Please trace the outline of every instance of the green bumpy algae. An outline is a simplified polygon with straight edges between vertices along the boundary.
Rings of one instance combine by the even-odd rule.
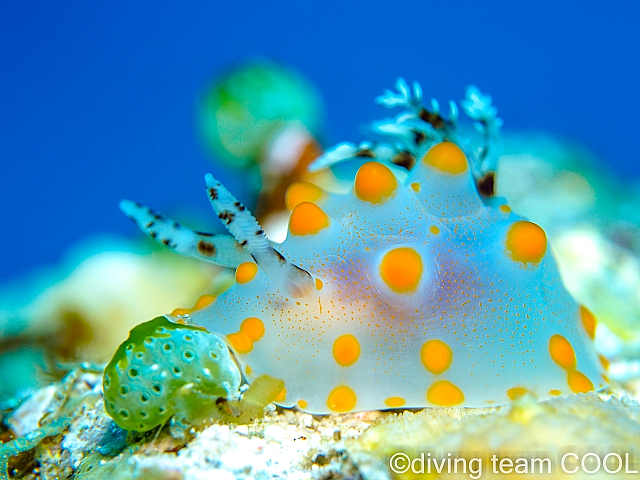
[[[265,375],[258,377],[240,394],[241,374],[227,346],[218,336],[199,327],[173,323],[165,317],[159,317],[134,327],[127,339],[118,349],[104,371],[103,386],[106,411],[122,429],[145,432],[162,425],[172,419],[173,434],[182,437],[192,426],[202,426],[213,422],[246,424],[263,415],[265,407],[276,399],[285,387],[282,381]]]
[[[216,336],[199,327],[172,323],[165,317],[158,317],[134,328],[127,339],[118,349],[104,371],[103,384],[106,410],[118,425],[124,429],[145,432],[165,423],[189,402],[183,401],[182,388],[187,387],[209,398],[236,399],[239,395],[241,375],[225,344]]]

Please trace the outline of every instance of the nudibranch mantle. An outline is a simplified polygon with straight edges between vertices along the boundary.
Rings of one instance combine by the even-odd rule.
[[[596,321],[586,308],[579,306],[564,288],[542,228],[514,214],[503,201],[486,202],[479,196],[467,157],[455,143],[444,141],[430,148],[404,176],[382,162],[370,161],[358,169],[351,192],[332,195],[306,183],[292,186],[286,199],[292,209],[287,238],[281,245],[270,244],[251,214],[212,176],[206,176],[207,191],[214,209],[235,238],[194,232],[134,202],[123,201],[121,208],[144,230],[176,251],[236,268],[236,284],[204,308],[190,312],[190,321],[226,338],[248,382],[263,374],[284,380],[285,389],[276,403],[318,414],[404,407],[455,406],[482,407],[503,404],[528,391],[541,398],[601,388],[606,384],[592,342]]]

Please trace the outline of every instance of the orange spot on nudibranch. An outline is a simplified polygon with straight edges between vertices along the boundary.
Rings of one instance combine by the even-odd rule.
[[[236,353],[249,353],[253,348],[253,340],[247,335],[243,332],[238,332],[226,335],[229,342],[230,342]]]
[[[258,341],[265,333],[265,328],[263,322],[259,318],[253,317],[249,317],[244,320],[241,325],[240,331],[245,334],[254,342]]]
[[[597,321],[594,315],[584,306],[580,306],[580,314],[583,325],[588,335],[593,339],[595,338],[595,333]]]
[[[557,334],[552,336],[549,342],[549,352],[554,362],[567,371],[567,381],[571,390],[575,393],[585,393],[594,389],[593,384],[586,375],[576,370],[576,356],[573,348],[567,339]]]
[[[569,386],[574,393],[585,393],[594,389],[592,382],[582,373],[576,370],[570,370],[568,373],[568,382]]]
[[[509,213],[511,212],[511,208],[507,205],[500,205],[499,209],[504,213]]]
[[[562,394],[561,390],[553,389],[549,391],[550,396],[551,395],[558,396]]]
[[[196,302],[193,308],[193,310],[198,310],[204,308],[209,305],[215,301],[216,297],[215,295],[206,294],[201,296],[200,296]]]
[[[380,274],[386,285],[394,291],[400,293],[404,293],[414,291],[418,285],[422,275],[423,267],[421,256],[412,248],[404,247],[400,247],[389,251],[384,256],[380,268]]]
[[[609,369],[609,367],[610,363],[608,359],[601,355],[598,355],[599,360],[605,371]]]
[[[421,360],[426,369],[432,373],[439,374],[447,370],[451,364],[452,358],[452,350],[448,345],[440,340],[435,339],[425,342],[421,350]]]
[[[360,354],[360,346],[358,341],[352,334],[345,334],[336,339],[333,345],[333,357],[338,364],[342,366],[349,366],[356,362]]]
[[[410,186],[416,193],[420,192],[421,188],[421,184],[417,182],[414,182],[410,184]],[[394,396],[393,398],[395,398]]]
[[[251,281],[255,276],[257,272],[257,264],[253,262],[245,262],[236,267],[235,279],[237,283],[241,284],[245,284]]]
[[[325,212],[319,207],[313,203],[307,202],[302,202],[295,207],[292,212],[289,223],[289,231],[294,235],[309,235],[318,233],[321,230],[329,226],[329,219]]]
[[[356,395],[353,390],[346,386],[340,386],[331,391],[327,399],[327,405],[330,410],[341,413],[353,410],[356,404]]]
[[[507,390],[507,395],[511,400],[515,400],[515,399],[524,395],[529,392],[528,391],[528,390],[522,387],[514,387],[512,388]]]
[[[305,182],[298,182],[290,185],[285,195],[285,202],[287,210],[293,210],[298,205],[304,202],[310,202],[314,203],[322,197],[323,191],[318,186]]]
[[[404,398],[400,397],[390,397],[386,399],[385,399],[384,403],[389,407],[394,408],[402,407],[406,402]]]
[[[425,154],[422,160],[424,164],[429,165],[442,172],[454,175],[462,174],[467,171],[468,167],[467,159],[463,151],[454,143],[445,141],[434,146]]]
[[[199,297],[195,304],[192,308],[178,308],[174,309],[171,313],[172,316],[186,315],[190,314],[197,310],[204,308],[209,305],[215,301],[216,297],[215,295],[206,294]]]
[[[430,228],[430,232],[435,235],[439,234],[440,233],[440,229],[439,228],[435,226],[431,226]]]
[[[506,243],[506,248],[508,253],[512,259],[526,264],[530,262],[537,263],[541,260],[546,252],[547,246],[547,238],[543,229],[539,226],[531,222],[522,220],[512,224],[507,234]]]
[[[440,406],[452,406],[460,404],[464,401],[464,394],[457,386],[445,380],[439,380],[430,387],[427,392],[427,400],[431,403]]]
[[[317,290],[321,290],[323,287],[323,281],[318,278],[316,278],[315,281],[315,286]]]
[[[556,364],[565,369],[573,369],[576,365],[576,359],[574,349],[566,338],[560,335],[556,334],[551,337],[549,344],[549,350],[551,357]]]
[[[394,175],[389,168],[382,164],[377,162],[368,162],[359,169],[356,175],[354,186],[355,192],[358,198],[364,201],[376,204],[385,202],[389,197],[393,195],[397,187],[397,181]]]
[[[301,409],[305,409],[308,405],[308,402],[304,400],[298,400],[297,404]]]
[[[239,332],[231,333],[226,336],[236,353],[248,353],[253,350],[254,342],[258,341],[264,335],[265,329],[263,322],[259,318],[253,317],[247,317],[242,323]]]
[[[286,392],[287,394],[286,388],[283,388],[274,399],[275,402],[282,402],[286,400]]]

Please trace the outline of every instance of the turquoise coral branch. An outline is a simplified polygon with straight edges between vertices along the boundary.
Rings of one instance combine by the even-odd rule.
[[[10,458],[20,453],[28,451],[36,447],[44,438],[57,435],[63,431],[70,424],[70,419],[65,417],[55,420],[48,425],[42,427],[29,433],[23,437],[18,438],[12,441],[4,443],[0,443],[0,480],[9,480],[8,463]]]

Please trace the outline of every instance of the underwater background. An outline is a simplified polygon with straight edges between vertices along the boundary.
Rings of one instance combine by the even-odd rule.
[[[211,170],[243,200],[242,177],[215,167],[198,129],[196,111],[207,87],[231,65],[256,57],[266,57],[292,67],[314,84],[324,101],[324,127],[321,136],[324,145],[364,139],[360,126],[387,113],[371,101],[400,76],[421,82],[427,98],[459,101],[467,84],[474,84],[492,96],[507,131],[537,129],[580,142],[621,176],[632,179],[640,177],[636,132],[640,94],[637,87],[640,6],[636,2],[540,1],[527,5],[514,2],[369,2],[365,4],[311,0],[271,2],[199,2],[179,6],[165,2],[111,2],[102,6],[84,2],[0,3],[0,157],[3,169],[0,181],[3,233],[1,240],[0,284],[13,281],[37,267],[59,263],[71,244],[103,232],[134,236],[134,229],[117,208],[120,198],[134,198],[169,213],[177,206],[191,205],[218,228],[203,195],[203,174]]]
[[[418,478],[392,469],[397,453],[482,454],[488,468],[490,455],[550,454],[555,470],[566,449],[584,454],[608,457],[640,470],[640,169],[637,145],[639,13],[638,3],[562,2],[369,2],[365,4],[332,1],[214,2],[179,5],[163,2],[93,4],[84,2],[0,3],[0,220],[0,478],[156,479],[248,478]],[[485,403],[504,406],[473,409],[475,371],[486,377],[492,368],[443,372],[462,351],[436,339],[413,345],[433,383],[427,388],[417,375],[403,377],[392,396],[365,403],[380,392],[358,372],[381,363],[357,332],[316,341],[310,310],[300,306],[302,335],[274,341],[278,322],[295,320],[297,310],[271,307],[271,280],[293,296],[314,289],[322,322],[336,318],[320,301],[343,302],[335,281],[322,282],[317,270],[283,270],[288,255],[306,269],[305,250],[266,250],[279,262],[248,261],[265,233],[274,242],[319,232],[337,218],[313,204],[326,194],[354,189],[353,200],[363,221],[348,242],[368,231],[362,204],[383,199],[390,219],[371,217],[406,242],[400,181],[412,198],[424,198],[430,216],[430,198],[448,194],[443,185],[413,182],[425,164],[454,174],[461,164],[473,175],[461,192],[507,221],[523,216],[502,236],[505,220],[496,220],[467,247],[472,266],[485,257],[485,240],[498,261],[480,263],[476,298],[489,302],[512,321],[487,346],[532,355],[526,364],[554,383],[539,391],[523,369],[485,384]],[[401,311],[425,277],[417,250],[400,247],[387,251],[365,290],[390,287]],[[543,348],[522,350],[508,331],[539,325],[536,308],[554,335],[533,337]],[[456,314],[464,337],[480,338],[463,317],[477,308],[465,300]],[[296,354],[313,354],[314,342],[325,349],[302,376]],[[331,231],[328,263],[342,256],[339,229]],[[347,380],[333,389],[323,357]],[[473,369],[487,350],[469,338]],[[253,360],[262,347],[270,355],[262,377]],[[389,381],[408,358],[395,356],[389,359]],[[305,246],[311,258],[325,247],[313,235]],[[246,207],[209,176],[208,204],[203,176],[211,171]],[[385,409],[411,406],[457,406],[419,411]],[[226,231],[211,205],[236,238],[198,233]],[[384,187],[372,197],[357,185]],[[437,236],[442,231],[435,224],[419,233]],[[253,277],[272,272],[266,288]],[[447,217],[459,229],[469,217]],[[317,374],[323,385],[299,383]],[[496,356],[496,372],[511,365]],[[306,171],[311,161],[331,168]],[[197,259],[178,255],[171,250],[194,253]]]

